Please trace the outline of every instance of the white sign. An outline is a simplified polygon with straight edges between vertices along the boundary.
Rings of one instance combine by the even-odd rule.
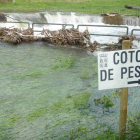
[[[99,90],[116,88],[131,87],[136,86],[140,86],[140,50],[138,49],[130,49],[128,50],[115,51],[107,52],[102,52],[98,53],[98,86]]]

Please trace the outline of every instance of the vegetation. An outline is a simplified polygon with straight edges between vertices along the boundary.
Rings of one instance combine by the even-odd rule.
[[[71,68],[74,64],[76,60],[72,55],[71,53],[68,57],[69,58],[63,59],[65,58],[62,59],[58,57],[57,61],[56,62],[52,64],[52,69],[57,70],[55,69],[64,68]]]
[[[127,130],[126,134],[127,139],[132,139],[139,140],[140,138],[140,113],[136,114],[138,115],[133,116],[129,116],[128,119],[128,132]]]
[[[108,124],[104,124],[98,125],[94,128],[94,131],[96,130],[96,135],[95,133],[90,137],[92,138],[87,139],[88,135],[92,132],[93,132],[93,130],[91,129],[79,127],[77,129],[73,130],[71,130],[69,135],[70,139],[71,140],[94,140],[92,139],[97,140],[139,140],[140,138],[140,122],[139,117],[140,119],[140,114],[139,114],[137,115],[133,118],[133,119],[129,117],[128,122],[128,130],[126,132],[125,137],[120,137],[120,135],[111,128],[113,127],[106,125]],[[100,129],[104,128],[103,129],[103,130]],[[107,130],[106,128],[107,126]]]
[[[79,12],[84,13],[99,14],[109,12],[117,12],[120,14],[126,14],[135,15],[139,14],[139,12],[135,10],[129,9],[124,8],[125,4],[128,4],[140,6],[140,1],[138,0],[133,1],[131,0],[87,0],[89,1],[81,0],[62,0],[64,1],[50,0],[47,1],[43,0],[16,0],[16,4],[15,2],[14,4],[12,0],[5,0],[7,1],[1,0],[0,3],[1,3],[0,5],[1,13],[2,11],[7,12],[36,12],[43,11],[47,10],[47,11],[51,10],[56,11],[64,11]]]
[[[81,78],[84,79],[89,79],[93,77],[95,75],[97,75],[97,68],[96,61],[94,58],[91,62],[90,65],[86,66],[87,61],[90,61],[86,59],[83,60],[83,64],[84,70],[82,71]]]
[[[12,1],[10,0],[0,0],[1,5],[2,4],[7,3]]]
[[[114,132],[114,131],[111,127],[107,127],[109,128],[105,131],[98,133],[97,137],[95,138],[98,140],[98,139],[100,140],[100,139],[104,140],[108,139],[109,140],[113,140],[111,139],[116,140],[139,140],[140,138],[140,115],[139,113],[135,116],[129,116],[128,119],[128,127],[126,132],[125,137],[120,137],[118,133]]]
[[[114,104],[111,100],[109,96],[104,95],[102,98],[94,99],[95,106],[96,105],[102,105],[103,109],[103,114],[104,112],[104,108],[107,108],[109,113],[109,107],[110,107],[114,106]]]
[[[51,56],[52,52],[48,50],[48,52],[33,46],[28,50],[29,46],[26,49],[22,46],[15,49],[14,47],[1,47],[1,51],[0,55],[2,68],[0,75],[3,81],[1,84],[1,98],[0,102],[1,106],[0,127],[0,140],[24,139],[32,139],[31,132],[33,136],[39,139],[50,139],[73,140],[108,140],[140,140],[140,114],[128,117],[128,126],[125,138],[120,138],[116,128],[115,130],[108,125],[99,122],[104,114],[96,114],[99,116],[94,116],[96,112],[93,114],[95,108],[90,108],[89,101],[91,97],[91,90],[96,89],[83,85],[89,80],[95,76],[97,77],[97,63],[93,65],[89,63],[93,57],[87,59],[85,58],[81,58],[82,64],[78,61],[76,61],[75,57],[71,54],[66,57],[61,57],[62,53],[57,57]],[[15,4],[11,1],[5,0],[1,0],[0,5],[1,11],[11,11],[18,12],[43,11],[46,5],[47,10],[57,10],[72,11],[92,13],[100,13],[102,12],[91,6],[99,6],[108,5],[113,7],[106,7],[103,12],[109,12],[114,9],[113,5],[121,6],[124,7],[125,4],[140,5],[140,1],[138,0],[133,1],[127,0],[122,1],[120,0],[99,0],[79,2],[67,2],[63,0],[63,2],[54,1],[52,2],[43,2],[43,0],[16,0]],[[107,108],[115,106],[110,96],[105,95],[101,98],[95,99],[94,101],[96,105],[100,105]],[[117,90],[111,93],[112,97],[118,100],[120,96],[120,90]],[[131,10],[122,9],[122,12],[133,11]],[[82,65],[83,63],[84,68],[79,66],[78,70],[78,64]],[[59,128],[64,129],[59,133]],[[64,79],[68,79],[66,85]],[[93,86],[97,86],[96,80]],[[52,80],[55,76],[55,80],[52,83]],[[63,78],[64,85],[61,83]],[[68,73],[70,67],[71,69],[70,73]],[[93,122],[98,123],[93,125]],[[93,12],[89,10],[94,9]],[[82,73],[78,73],[79,70]],[[99,121],[93,121],[98,119]],[[59,79],[56,78],[57,75]],[[105,116],[104,118],[109,116]]]
[[[89,104],[88,103],[90,96],[90,94],[86,92],[83,92],[79,93],[75,95],[73,100],[75,108],[76,108],[83,111],[85,109],[89,108]]]
[[[112,97],[117,98],[119,98],[121,94],[121,89],[117,89],[119,90],[115,90],[115,91],[111,93]]]

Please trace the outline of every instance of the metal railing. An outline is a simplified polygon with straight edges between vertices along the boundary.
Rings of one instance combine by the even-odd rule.
[[[77,29],[78,29],[83,26],[84,28],[84,26],[86,27],[90,27],[105,28],[103,27],[108,28],[118,28],[122,29],[122,28],[126,29],[126,31],[125,35],[129,35],[128,34],[129,32],[129,28],[126,26],[116,26],[102,25],[93,25],[79,24],[81,25],[77,25]],[[74,25],[72,24],[67,24],[53,23],[32,23],[32,27],[30,28],[32,28],[34,32],[40,32],[43,30],[34,30],[35,25],[41,25],[46,24],[44,25],[49,25],[58,26],[56,25],[65,26],[69,26],[74,27]],[[116,34],[118,35],[114,34],[101,34],[93,33],[89,33],[90,35],[103,36],[107,36],[118,37],[122,35],[123,35],[125,34],[118,34],[120,35]],[[17,24],[22,23],[20,24],[24,23],[22,24],[27,24],[29,29],[30,25],[30,23],[28,22],[19,22],[5,21],[0,21],[0,23],[13,23]],[[139,31],[140,33],[140,29],[132,29],[130,33],[132,34],[130,35],[134,35],[134,32],[138,32]],[[135,36],[137,36],[136,34]]]
[[[126,30],[126,35],[128,35],[128,30],[129,30],[127,26],[113,26],[99,25],[78,25],[77,28],[78,30],[80,26],[84,26],[89,27],[87,26],[92,27],[101,27],[99,28],[103,27],[112,28],[110,27],[115,28],[113,27],[118,28],[125,28]],[[111,37],[115,36],[113,37],[119,37],[120,35],[106,34],[100,34],[90,33],[90,35],[104,36],[113,36]],[[124,34],[123,33],[123,35],[124,35]]]
[[[65,24],[53,23],[32,23],[32,29],[36,32],[42,32],[39,30],[34,30],[34,26],[37,25],[43,25],[41,24],[50,25],[55,25],[66,26],[70,26],[74,27],[74,25],[72,24]]]
[[[131,31],[131,35],[134,35],[133,33],[135,32],[133,31],[140,31],[140,29],[132,29]],[[140,35],[140,34],[139,33],[139,35]]]

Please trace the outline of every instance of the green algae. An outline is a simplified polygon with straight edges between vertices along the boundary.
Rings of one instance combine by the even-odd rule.
[[[22,78],[30,77],[34,77],[38,76],[43,75],[43,73],[37,72],[33,72],[29,74],[26,74],[26,75],[19,77]]]
[[[92,64],[93,60],[93,56],[88,56],[85,50],[74,48],[60,48],[48,45],[41,43],[31,44],[20,44],[19,46],[15,47],[11,45],[1,44],[0,55],[1,63],[0,72],[1,70],[0,76],[2,81],[0,83],[0,94],[1,98],[0,101],[1,107],[0,114],[0,123],[3,129],[1,133],[6,139],[25,139],[60,139],[66,135],[68,136],[70,131],[79,125],[87,125],[86,118],[82,117],[86,115],[84,112],[90,109],[88,107],[88,102],[92,88],[87,86],[89,84],[93,81],[92,76],[86,81],[81,79],[81,74],[85,67],[89,68]],[[58,64],[59,66],[55,70],[51,67]],[[92,121],[94,118],[90,116],[88,121]],[[65,129],[59,129],[60,127]],[[85,62],[83,65],[83,60]],[[88,62],[86,65],[86,60]],[[84,109],[82,112],[82,108]]]
[[[87,70],[84,70],[81,77],[84,79],[90,78],[91,76],[91,71]]]
[[[60,68],[71,68],[74,64],[76,60],[72,55],[71,53],[67,58],[60,58],[60,56],[55,59],[58,60],[54,63],[53,63],[51,68],[55,70],[59,69]]]
[[[73,113],[77,112],[78,113],[75,109],[81,110],[86,109],[90,106],[89,105],[88,102],[91,95],[88,93],[84,92],[81,92],[77,93],[72,96],[65,97],[70,99],[69,100],[65,99],[62,99],[54,103],[50,106],[42,107],[35,110],[28,115],[29,116],[28,119],[31,120],[37,118],[35,117],[39,117],[45,114],[49,115],[53,114],[66,113],[73,112]],[[67,101],[67,102],[64,101],[68,100]]]
[[[21,117],[20,117],[16,115],[12,116],[8,116],[10,117],[7,116],[5,119],[5,120],[2,121],[0,125],[0,140],[9,140],[14,139],[14,132],[13,134],[12,130],[15,125],[16,124],[17,124]]]
[[[92,94],[90,94],[86,92],[82,92],[75,94],[75,95],[73,99],[75,108],[79,109],[80,110],[87,109],[89,106],[88,102],[91,95]]]
[[[83,61],[83,65],[84,69],[82,72],[81,77],[83,79],[89,79],[95,77],[96,74],[97,76],[97,67],[96,63],[97,65],[96,58],[93,58],[92,61],[87,58],[86,57]],[[90,61],[88,63],[90,64],[88,65],[87,66],[87,61]]]

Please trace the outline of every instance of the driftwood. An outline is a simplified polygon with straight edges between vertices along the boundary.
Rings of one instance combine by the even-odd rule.
[[[23,30],[16,28],[11,29],[9,28],[0,28],[0,37],[2,41],[2,42],[15,44],[15,45],[20,43],[23,42],[43,41],[45,41],[45,42],[57,45],[72,45],[89,50],[93,52],[96,48],[99,43],[95,41],[94,43],[91,43],[90,39],[90,35],[87,28],[84,32],[79,32],[79,30],[74,28],[66,29],[64,25],[61,30],[55,31],[45,30],[43,29],[42,33],[42,37],[38,36],[35,36],[32,28],[25,29]]]
[[[84,34],[85,33],[81,33],[77,30],[79,29],[70,28],[72,29],[66,29],[64,25],[62,29],[57,31],[44,30],[43,29],[42,34],[45,35],[45,41],[46,39],[49,43],[61,45],[82,45],[86,44],[84,42],[84,38],[88,40],[89,40],[89,36],[88,38],[89,33],[86,37],[86,33]]]
[[[26,42],[30,42],[34,41],[34,36],[33,38],[34,32],[32,28],[27,28],[29,29],[26,29],[21,32],[23,36],[22,37],[22,41]],[[24,35],[29,35],[27,36]]]
[[[2,39],[2,42],[15,44],[16,45],[22,42],[27,42],[40,41],[41,39],[41,37],[37,37],[33,35],[33,30],[34,29],[30,28],[23,30],[21,30],[17,28],[10,29],[4,28],[0,28],[0,35]]]
[[[122,48],[123,47],[119,44],[111,44],[113,45],[104,44],[108,47],[103,48],[104,51],[112,51],[121,50]]]
[[[64,25],[61,30],[56,31],[44,30],[43,28],[42,34],[46,37],[42,39],[44,40],[43,41],[54,44],[59,45],[73,45],[78,46],[82,48],[88,49],[89,50],[94,51],[96,47],[98,44],[97,42],[91,43],[90,40],[90,35],[88,31],[88,29],[87,29],[82,33],[83,32],[79,32],[79,30],[74,28],[66,29]]]
[[[9,42],[16,45],[17,43],[18,45],[21,41],[21,35],[20,37],[19,32],[20,32],[22,31],[16,28],[13,29],[8,29],[3,31],[2,36],[3,39],[1,40],[4,42]]]
[[[131,9],[135,9],[140,10],[140,7],[139,6],[131,5],[125,5],[125,8]]]
[[[41,32],[42,36],[35,36],[32,28],[25,29],[23,30],[16,28],[11,29],[7,28],[0,28],[0,37],[2,41],[2,42],[15,44],[15,45],[20,43],[23,42],[43,41],[45,41],[45,42],[57,45],[72,45],[89,50],[92,52],[96,50],[98,46],[99,46],[103,45],[98,43],[95,40],[93,44],[90,40],[90,35],[87,28],[84,32],[81,32],[77,29],[74,28],[66,29],[64,25],[61,30],[56,31],[44,30]],[[131,40],[132,43],[133,41],[133,40],[137,39],[135,36],[131,35],[123,35],[118,39],[118,43],[114,44],[109,44],[111,45],[106,44],[104,45],[109,46],[102,49],[105,51],[121,50],[122,48],[122,44],[123,40]]]

